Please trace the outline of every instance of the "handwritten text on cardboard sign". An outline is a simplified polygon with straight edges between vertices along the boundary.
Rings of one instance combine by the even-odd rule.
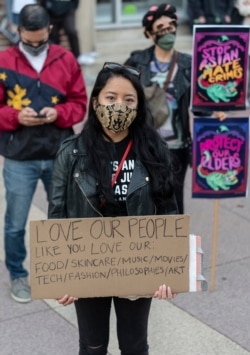
[[[33,298],[57,298],[67,293],[79,297],[107,296],[143,295],[153,294],[160,284],[165,283],[171,286],[175,292],[183,292],[188,291],[189,249],[189,217],[184,215],[168,216],[162,216],[122,217],[110,218],[65,219],[36,221],[30,222],[31,242],[31,282]]]

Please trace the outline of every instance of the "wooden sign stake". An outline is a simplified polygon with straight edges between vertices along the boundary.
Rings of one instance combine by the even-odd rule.
[[[213,232],[212,251],[212,258],[211,271],[211,275],[210,290],[212,293],[215,289],[215,284],[216,266],[216,262],[217,248],[218,230],[218,226],[219,206],[219,200],[217,199],[218,200],[214,200],[214,217]]]

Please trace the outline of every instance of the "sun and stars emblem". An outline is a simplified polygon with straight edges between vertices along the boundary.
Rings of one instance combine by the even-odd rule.
[[[17,110],[21,110],[23,107],[28,106],[31,104],[31,100],[30,100],[27,98],[25,98],[26,94],[26,89],[22,89],[18,84],[16,84],[13,91],[9,90],[7,90],[7,94],[8,98],[7,101],[7,105],[12,107]]]
[[[14,90],[7,90],[7,105],[17,110],[21,110],[25,107],[29,106],[30,105],[32,101],[27,97],[26,98],[27,93],[26,89],[21,87],[20,85],[16,84],[13,89]],[[51,103],[55,105],[59,102],[59,98],[56,96],[52,96],[51,99]],[[1,74],[0,72],[0,81],[6,81],[7,77],[6,73],[2,72]]]

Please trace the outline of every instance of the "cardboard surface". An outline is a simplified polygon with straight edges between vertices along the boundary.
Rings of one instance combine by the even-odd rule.
[[[126,296],[152,296],[162,283],[171,286],[173,292],[189,292],[189,215],[177,215],[171,216],[163,215],[161,216],[147,216],[104,218],[66,219],[43,220],[30,222],[31,284],[32,299],[58,298],[66,294],[78,297]]]

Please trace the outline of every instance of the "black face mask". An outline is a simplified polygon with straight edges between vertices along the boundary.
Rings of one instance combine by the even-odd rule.
[[[48,40],[41,43],[37,46],[34,46],[26,43],[22,41],[22,45],[24,50],[28,53],[34,56],[38,56],[41,53],[47,48]]]

